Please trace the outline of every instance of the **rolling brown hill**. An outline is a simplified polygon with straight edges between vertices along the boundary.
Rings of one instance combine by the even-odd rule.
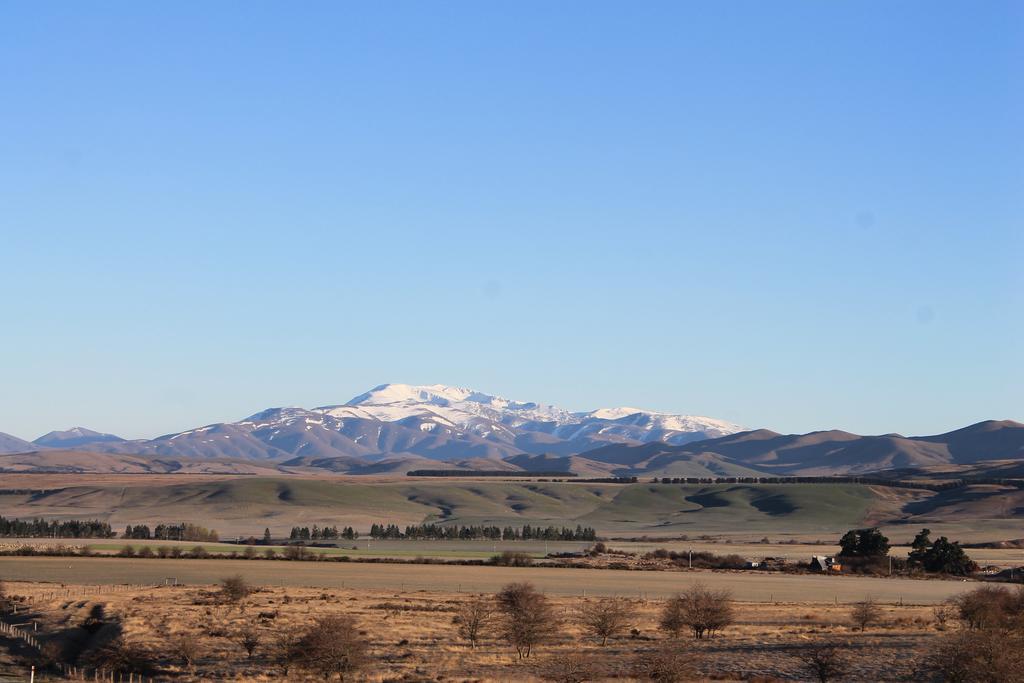
[[[673,462],[688,462],[701,455],[720,467],[740,467],[766,474],[784,476],[803,475],[858,474],[894,469],[925,468],[951,464],[966,464],[995,459],[1024,460],[1024,425],[1009,420],[983,422],[940,435],[919,437],[905,437],[900,435],[862,436],[837,430],[814,432],[802,435],[785,435],[767,430],[757,430],[675,446],[653,443],[638,446],[612,445],[580,454],[581,458],[620,465],[619,474],[641,474],[664,468]]]

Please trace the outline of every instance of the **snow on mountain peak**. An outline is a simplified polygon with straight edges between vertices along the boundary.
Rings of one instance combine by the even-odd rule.
[[[396,421],[413,417],[423,419],[441,418],[459,428],[472,430],[479,429],[483,420],[513,428],[525,425],[550,425],[555,429],[596,424],[607,424],[635,436],[638,431],[657,433],[656,437],[671,441],[697,432],[716,436],[734,433],[743,430],[738,426],[722,420],[697,416],[669,414],[632,407],[603,408],[589,412],[571,412],[555,406],[536,403],[515,401],[466,388],[438,384],[428,385],[384,384],[354,398],[346,404],[345,408],[357,408],[382,421]]]

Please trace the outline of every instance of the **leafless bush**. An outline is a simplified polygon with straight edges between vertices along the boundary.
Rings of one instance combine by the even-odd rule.
[[[249,659],[252,659],[257,648],[259,647],[261,640],[260,634],[257,628],[250,624],[248,624],[241,629],[237,634],[236,638],[238,643],[246,652]]]
[[[82,664],[90,668],[101,669],[120,674],[133,673],[147,673],[150,669],[150,662],[148,654],[141,646],[120,636],[110,640],[96,648],[88,651],[81,658]]]
[[[482,635],[492,620],[494,612],[494,606],[491,600],[482,596],[478,596],[463,603],[459,606],[455,617],[459,636],[470,642],[471,647],[475,648]]]
[[[304,561],[313,559],[314,553],[301,545],[289,545],[284,548],[283,555],[284,559],[296,561]]]
[[[843,676],[848,667],[848,662],[843,650],[838,644],[826,641],[813,643],[797,652],[795,656],[800,662],[804,670],[815,679],[822,683],[837,679]]]
[[[1010,683],[1024,680],[1024,634],[1016,630],[990,629],[960,631],[944,636],[936,643],[923,661],[919,677],[929,676],[950,683]]]
[[[221,585],[220,596],[223,601],[234,604],[238,603],[250,594],[251,590],[250,586],[241,575],[236,575],[221,579]]]
[[[934,606],[932,610],[932,614],[936,625],[939,630],[945,630],[948,622],[954,615],[954,612],[952,608],[949,604],[944,603],[939,605]]]
[[[583,603],[579,609],[579,619],[581,624],[587,632],[596,637],[601,639],[602,646],[606,645],[609,638],[613,638],[622,632],[631,625],[635,617],[635,612],[631,604],[627,600],[619,598],[609,598]]]
[[[695,638],[700,639],[707,635],[711,637],[734,621],[731,593],[725,590],[711,590],[698,583],[667,601],[662,611],[659,621],[660,628],[676,638],[686,629],[690,629]]]
[[[662,643],[654,650],[636,653],[633,665],[633,675],[639,680],[655,680],[661,683],[673,683],[692,680],[696,677],[696,665],[697,657],[691,649],[677,640]]]
[[[201,656],[202,650],[198,638],[193,635],[185,633],[180,633],[171,637],[169,644],[173,656],[181,662],[190,672],[194,672],[196,660]]]
[[[520,658],[529,657],[535,646],[551,638],[558,628],[558,620],[547,598],[536,590],[531,583],[513,583],[505,586],[496,596],[498,608],[502,615],[500,634],[516,649]]]
[[[279,670],[283,677],[287,677],[292,669],[300,660],[302,654],[300,650],[301,642],[300,637],[290,630],[283,630],[274,635],[271,646],[271,658],[274,665]]]
[[[1024,626],[1021,622],[1024,618],[1024,588],[1015,593],[1003,586],[983,586],[953,599],[959,617],[969,629],[993,628],[1009,626],[1015,623]]]
[[[534,670],[537,676],[542,679],[564,683],[580,683],[599,679],[608,673],[606,664],[599,661],[592,656],[578,653],[571,653],[563,655],[553,656],[541,662]]]
[[[321,617],[301,635],[295,647],[298,655],[296,663],[302,668],[327,678],[336,675],[339,681],[343,681],[345,676],[362,668],[367,662],[367,640],[361,635],[354,619],[347,615],[329,615]]]
[[[881,614],[880,608],[870,596],[863,600],[854,604],[850,617],[852,622],[862,631],[865,631],[867,627],[879,621]]]
[[[500,566],[524,567],[533,565],[533,558],[526,553],[506,550],[499,554],[492,556],[491,563]]]

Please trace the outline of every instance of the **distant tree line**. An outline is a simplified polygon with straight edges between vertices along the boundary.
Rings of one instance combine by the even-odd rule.
[[[163,540],[196,541],[215,542],[219,540],[219,536],[216,531],[197,525],[189,523],[179,524],[158,524],[151,530],[147,524],[127,525],[121,537],[127,539],[150,540],[148,539]]]
[[[376,539],[447,540],[539,540],[562,541],[596,541],[596,529],[579,525],[574,528],[550,526],[546,527],[526,525],[517,528],[510,526],[505,527],[478,525],[445,525],[430,523],[406,526],[404,532],[395,524],[374,524],[370,527],[370,537]]]
[[[108,523],[97,520],[23,520],[15,518],[10,519],[0,516],[0,536],[28,538],[36,537],[81,538],[114,538],[116,534]]]
[[[1008,479],[956,479],[945,482],[917,482],[871,477],[849,476],[805,476],[801,477],[671,477],[653,478],[651,483],[672,484],[839,484],[844,483],[937,491],[951,490],[974,484],[990,484],[1014,486],[1024,489],[1024,480]]]
[[[298,540],[332,540],[337,539],[354,540],[359,538],[359,533],[350,526],[346,526],[340,531],[337,526],[319,528],[316,524],[311,527],[293,527],[288,538],[293,541]]]
[[[576,477],[577,473],[562,471],[533,471],[478,470],[441,469],[423,469],[407,471],[407,476],[439,477],[522,477],[526,478],[545,477]]]

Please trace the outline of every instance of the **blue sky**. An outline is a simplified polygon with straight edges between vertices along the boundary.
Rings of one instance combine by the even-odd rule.
[[[806,2],[243,3],[7,2],[0,7],[0,297],[0,430],[26,438],[77,424],[138,438],[245,416],[268,406],[336,404],[382,382],[446,383],[579,409],[620,404],[711,416],[787,432],[837,427],[860,432],[935,433],[986,418],[1024,418],[1024,225],[1024,7],[1015,2]]]

